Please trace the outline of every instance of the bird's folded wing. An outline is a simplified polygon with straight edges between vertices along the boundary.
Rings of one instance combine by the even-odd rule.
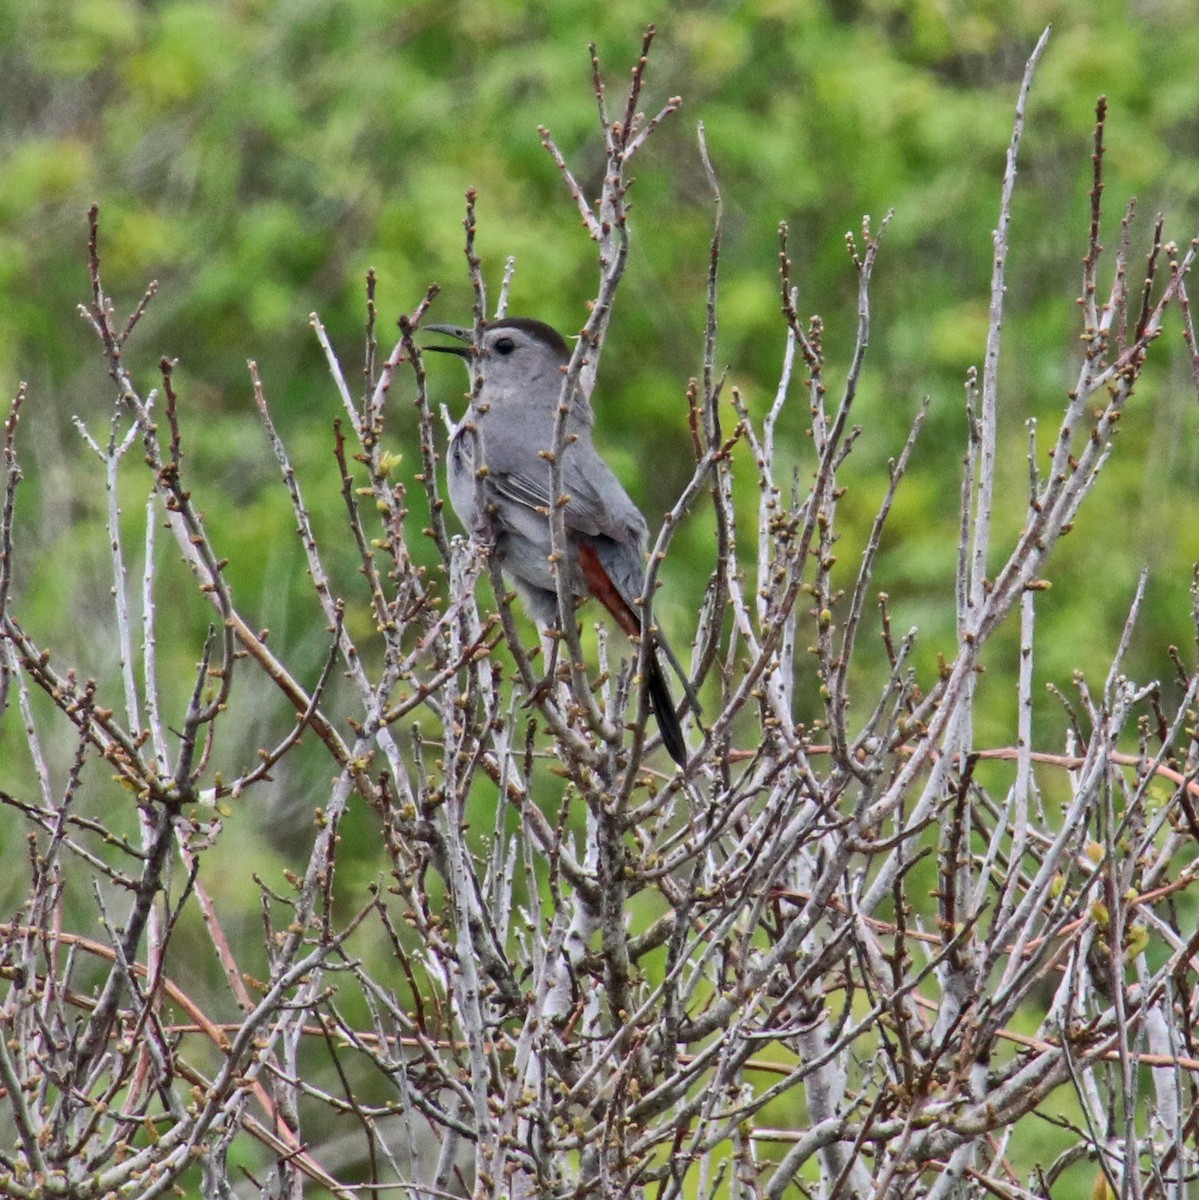
[[[604,503],[602,498],[588,482],[575,477],[575,487],[565,486],[566,502],[564,516],[567,529],[570,533],[611,538],[616,542],[638,544],[644,537],[644,522],[630,502],[620,505],[620,511],[614,514]],[[548,519],[550,504],[548,471],[542,480],[518,473],[500,474],[492,469],[489,481],[497,497],[534,511]]]
[[[489,481],[499,497],[548,516],[550,504],[548,484],[548,472],[544,479],[538,480],[523,474],[497,472],[492,468],[489,474]]]

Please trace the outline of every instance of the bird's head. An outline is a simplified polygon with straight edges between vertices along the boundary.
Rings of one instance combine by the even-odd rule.
[[[478,363],[486,392],[493,393],[492,401],[499,399],[510,389],[524,395],[540,382],[546,389],[551,382],[555,391],[561,385],[561,372],[570,360],[571,352],[566,340],[548,324],[531,318],[515,317],[496,320],[485,325],[477,349],[481,359]],[[452,325],[432,325],[423,327],[425,332],[438,333],[457,339],[457,345],[424,345],[423,350],[455,354],[463,358],[469,371],[474,371],[476,350],[472,328]]]

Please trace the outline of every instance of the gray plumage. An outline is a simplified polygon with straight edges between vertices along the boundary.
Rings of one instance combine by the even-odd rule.
[[[571,356],[566,341],[550,326],[529,318],[509,318],[488,323],[481,338],[483,389],[452,437],[448,453],[448,479],[451,504],[465,528],[493,540],[495,555],[537,623],[546,626],[558,625],[556,582],[550,561],[550,463],[544,454],[553,447],[554,427],[565,368]],[[640,634],[641,620],[634,602],[644,592],[644,557],[648,536],[646,521],[592,443],[593,410],[581,393],[575,393],[567,420],[568,443],[562,457],[569,586],[576,603],[595,595],[629,635]],[[655,645],[649,657],[647,689],[667,750],[680,766],[686,763],[686,747]],[[462,327],[441,325],[425,328],[470,343],[473,332]],[[474,346],[425,346],[466,358],[469,368]],[[478,469],[483,465],[484,512],[479,511]]]

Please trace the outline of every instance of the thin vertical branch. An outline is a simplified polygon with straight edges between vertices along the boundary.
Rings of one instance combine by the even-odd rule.
[[[979,432],[978,491],[974,507],[974,531],[970,587],[970,604],[977,621],[977,612],[983,602],[990,548],[990,533],[994,499],[998,421],[998,394],[999,366],[1008,258],[1012,200],[1016,181],[1018,149],[1023,135],[1027,102],[1035,69],[1048,42],[1050,31],[1048,26],[1042,33],[1026,64],[1017,99],[1012,134],[1006,157],[998,221],[993,236],[994,250],[989,309],[988,334],[980,391]]]

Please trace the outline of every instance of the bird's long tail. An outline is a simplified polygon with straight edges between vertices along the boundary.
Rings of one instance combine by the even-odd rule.
[[[685,768],[687,761],[687,747],[661,663],[656,651],[650,654],[646,684],[649,701],[663,739],[663,745],[671,757],[680,768]]]
[[[681,678],[686,680],[686,675],[661,636],[655,633],[654,644],[648,657],[647,694],[667,751],[679,767],[686,767],[687,747],[661,663],[658,651],[665,651]],[[640,616],[613,581],[592,544],[581,540],[576,546],[579,564],[588,590],[616,619],[626,634],[632,638],[639,637],[642,628]],[[685,682],[689,697],[698,712],[693,693]]]

